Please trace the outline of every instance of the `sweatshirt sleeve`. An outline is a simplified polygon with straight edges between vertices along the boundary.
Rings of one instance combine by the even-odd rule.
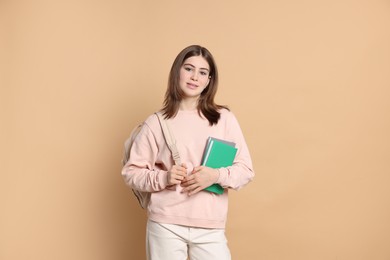
[[[162,169],[165,167],[158,167],[161,163],[157,162],[157,158],[159,149],[158,145],[158,141],[147,123],[144,123],[142,128],[135,139],[130,151],[130,156],[128,161],[124,166],[121,173],[124,180],[127,185],[136,190],[150,192],[156,192],[165,189],[167,185],[167,171]]]
[[[237,153],[234,161],[232,166],[218,169],[220,175],[217,181],[222,187],[227,188],[238,190],[240,189],[254,179],[254,172],[251,157],[244,137],[238,122],[235,116],[231,112],[227,112],[227,117],[225,123],[226,139],[231,140],[236,143]]]

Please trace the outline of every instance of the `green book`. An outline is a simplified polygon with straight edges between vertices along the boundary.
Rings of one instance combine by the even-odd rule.
[[[227,167],[232,165],[237,152],[237,147],[236,149],[234,143],[219,139],[211,137],[209,137],[207,142],[202,161],[202,165],[212,168],[216,169],[218,168]],[[224,188],[217,184],[213,184],[204,190],[218,194],[223,194]]]

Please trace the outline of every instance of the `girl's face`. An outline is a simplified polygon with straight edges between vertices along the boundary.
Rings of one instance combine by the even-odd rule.
[[[210,70],[208,62],[201,56],[192,56],[185,60],[180,70],[180,77],[179,84],[181,89],[184,93],[184,98],[198,98],[202,92],[208,85],[210,80],[209,77]]]

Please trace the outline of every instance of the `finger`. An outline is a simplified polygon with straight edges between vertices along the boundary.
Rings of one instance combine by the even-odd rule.
[[[172,168],[172,170],[179,171],[183,171],[184,168],[183,167],[178,165],[174,165]]]
[[[182,192],[184,193],[188,192],[189,193],[198,188],[199,188],[199,184],[195,183],[191,184],[187,183],[187,185],[183,190]]]
[[[177,173],[176,176],[176,178],[180,179],[182,182],[186,177],[187,175],[184,173]]]
[[[203,166],[198,166],[194,168],[192,172],[192,174],[200,172],[203,168]]]
[[[177,184],[181,183],[181,182],[184,178],[185,177],[181,175],[174,172],[173,171],[169,177],[169,179],[168,183],[171,184]]]
[[[179,166],[175,166],[172,170],[171,172],[175,174],[181,175],[185,176],[187,173],[186,169],[183,168]]]
[[[195,182],[194,180],[183,179],[181,183],[182,186],[187,187],[196,183]]]
[[[201,187],[200,187],[196,188],[196,189],[189,192],[188,195],[189,196],[191,196],[201,191],[202,190]]]
[[[191,181],[195,179],[195,176],[191,175],[185,175],[185,176],[186,181]]]
[[[183,168],[179,166],[177,166],[181,168],[174,169],[176,170],[174,171],[176,174],[183,175],[183,176],[187,175],[187,170]]]
[[[181,172],[185,172],[185,173],[187,172],[187,168],[180,165],[175,165],[172,167],[172,171]]]
[[[180,181],[180,183],[183,179],[184,181],[184,176],[180,174],[175,174],[173,177],[174,179]]]
[[[170,185],[175,185],[180,183],[181,182],[175,179],[171,179],[169,182]]]

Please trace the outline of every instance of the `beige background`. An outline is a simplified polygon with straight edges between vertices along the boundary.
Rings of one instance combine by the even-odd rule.
[[[296,260],[390,260],[390,89],[390,1],[286,1],[122,1],[53,0],[17,1],[1,0],[0,5],[0,140],[1,144],[0,219],[0,260],[47,259],[107,260],[144,259],[144,235],[145,215],[120,177],[122,145],[133,127],[160,107],[171,63],[181,49],[193,43],[205,45],[215,55],[221,74],[220,90],[217,99],[219,103],[228,104],[238,118],[252,153],[256,174],[255,180],[240,192],[230,192],[231,203],[227,231],[233,259]]]

